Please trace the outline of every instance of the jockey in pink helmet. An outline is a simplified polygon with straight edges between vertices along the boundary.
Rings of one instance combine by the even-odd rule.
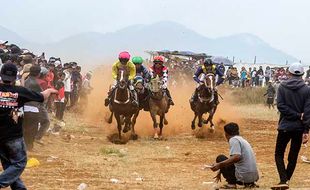
[[[114,84],[108,94],[108,98],[105,99],[105,106],[108,106],[110,103],[111,96],[115,88],[116,87],[118,74],[120,69],[122,70],[126,70],[129,74],[128,78],[129,82],[129,88],[132,94],[132,103],[136,106],[138,106],[137,95],[135,91],[133,85],[132,87],[133,81],[136,75],[136,68],[134,64],[130,61],[130,54],[126,51],[120,53],[117,61],[113,64],[112,69],[112,76],[114,80]]]

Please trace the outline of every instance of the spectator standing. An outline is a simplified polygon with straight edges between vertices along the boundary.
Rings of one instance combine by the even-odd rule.
[[[258,86],[262,87],[263,86],[264,76],[264,72],[262,66],[260,66],[258,72],[257,70],[257,74],[256,78]]]
[[[251,77],[252,69],[250,66],[249,69],[247,73],[247,81],[246,82],[247,86],[251,86]]]
[[[252,84],[251,82],[252,87],[254,87],[258,85],[257,82],[256,78],[257,76],[257,72],[256,67],[254,67],[252,72],[251,73],[251,80]]]
[[[21,175],[26,166],[27,160],[27,154],[25,148],[25,143],[23,138],[22,127],[23,118],[20,110],[26,102],[33,101],[43,102],[52,93],[56,93],[56,90],[49,89],[45,91],[40,93],[34,92],[23,87],[15,86],[15,82],[17,75],[17,68],[15,64],[7,63],[1,68],[0,77],[1,75],[0,92],[0,157],[3,171],[0,175],[0,188],[5,188],[9,186],[13,189],[21,189],[25,190],[26,188],[21,179],[20,178]]]
[[[294,63],[288,69],[290,77],[287,81],[283,81],[279,87],[278,91],[277,100],[277,106],[280,113],[280,117],[278,127],[278,133],[276,142],[275,155],[275,159],[280,179],[280,183],[273,187],[278,188],[289,188],[288,183],[292,176],[294,172],[296,165],[300,149],[302,143],[307,143],[309,137],[310,115],[310,89],[306,85],[301,76],[304,74],[304,69],[300,63]],[[284,159],[284,155],[287,145],[290,141],[291,143],[289,153],[287,166],[285,166]]]
[[[268,85],[270,80],[271,80],[272,76],[272,72],[270,67],[268,66],[267,65],[265,72],[265,84]]]
[[[242,89],[243,88],[244,88],[246,84],[247,76],[247,72],[245,68],[246,67],[242,67],[240,74],[241,78]]]
[[[39,121],[39,109],[42,103],[34,101],[33,101],[26,103],[24,109],[24,120],[23,125],[24,137],[26,145],[27,150],[31,151],[33,149],[33,145],[35,138],[37,134]],[[30,68],[30,72],[29,76],[25,82],[25,88],[27,88],[33,91],[38,93],[42,92],[42,90],[37,80],[39,76],[41,71],[40,66],[33,66]]]
[[[269,81],[268,84],[267,92],[263,95],[266,96],[267,96],[267,100],[266,102],[270,110],[272,108],[270,107],[274,108],[274,102],[275,94],[276,92],[274,87],[273,86],[271,81]]]
[[[56,118],[60,121],[63,121],[63,119],[65,108],[65,92],[64,81],[66,77],[66,75],[65,73],[61,73],[56,84],[55,85],[55,89],[58,90],[58,94],[56,98],[55,99],[56,114]]]
[[[46,133],[49,128],[50,124],[50,121],[47,109],[47,105],[45,104],[48,102],[45,102],[39,105],[39,112],[38,116],[39,122],[39,126],[38,131],[35,138],[35,142],[39,143],[39,144],[43,145],[43,142],[41,141],[43,137]],[[37,81],[39,85],[43,91],[47,89],[48,89],[48,82],[46,79],[47,73],[48,75],[48,71],[45,67],[41,67],[41,70],[39,78],[38,77]]]
[[[65,107],[67,107],[69,102],[71,105],[71,103],[70,99],[72,90],[71,77],[72,77],[71,73],[72,75],[71,71],[72,73],[72,68],[70,64],[66,63],[65,65],[64,63],[64,69],[65,69],[64,71],[65,77],[63,81],[64,85],[65,95]]]

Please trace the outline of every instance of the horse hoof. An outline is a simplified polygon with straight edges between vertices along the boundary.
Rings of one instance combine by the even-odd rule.
[[[154,137],[155,140],[158,140],[159,138],[158,134],[155,134]]]
[[[195,125],[191,125],[192,130],[195,130]]]
[[[209,121],[207,120],[203,120],[204,125],[205,124],[208,124]]]
[[[198,126],[200,129],[203,125],[202,124],[198,124]]]
[[[132,134],[131,136],[131,140],[138,140],[138,135],[136,134]]]
[[[168,125],[168,122],[165,118],[164,121],[164,125]]]
[[[112,119],[110,119],[106,122],[109,124],[113,123],[112,122]]]
[[[127,133],[129,130],[129,129],[125,127],[123,130],[123,133]]]
[[[211,126],[209,130],[210,130],[211,133],[214,133],[215,131],[215,127],[213,126]]]

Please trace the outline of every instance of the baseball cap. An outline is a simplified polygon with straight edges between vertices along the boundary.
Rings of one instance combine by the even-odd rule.
[[[292,63],[289,67],[289,69],[288,69],[291,74],[297,76],[302,76],[304,73],[304,69],[302,65],[303,64],[296,62],[298,63]]]
[[[0,45],[4,45],[8,43],[8,41],[0,40]]]
[[[16,80],[17,72],[18,70],[15,64],[11,63],[7,63],[3,65],[1,69],[0,76],[2,81],[5,81],[12,82]]]

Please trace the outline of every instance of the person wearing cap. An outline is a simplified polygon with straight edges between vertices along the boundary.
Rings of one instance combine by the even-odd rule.
[[[21,72],[20,73],[21,76],[20,81],[20,85],[23,86],[25,85],[25,81],[28,77],[30,72],[30,68],[32,67],[32,64],[30,63],[23,65],[23,68]]]
[[[299,153],[302,143],[307,143],[309,138],[310,114],[310,88],[307,86],[302,78],[304,71],[303,66],[299,63],[294,63],[289,66],[289,79],[281,83],[278,89],[277,100],[277,107],[280,113],[280,116],[278,124],[278,133],[276,142],[275,155],[275,160],[277,167],[278,172],[280,179],[280,183],[273,187],[278,188],[288,189],[289,185],[288,183],[291,179],[295,169]],[[284,160],[284,156],[286,148],[290,141],[290,147],[287,166],[285,166]]]
[[[22,125],[23,119],[21,110],[26,102],[35,101],[42,102],[46,99],[53,93],[57,93],[57,91],[53,89],[48,89],[40,93],[35,92],[20,86],[15,86],[15,83],[17,75],[17,69],[16,65],[9,63],[5,63],[1,69],[0,75],[1,79],[0,86],[0,158],[3,169],[2,173],[0,175],[0,189],[10,186],[12,189],[27,190],[20,177],[25,168],[27,161],[27,157],[23,135],[23,130]]]
[[[35,142],[42,145],[45,144],[41,141],[46,132],[49,128],[50,124],[50,121],[48,113],[46,104],[48,103],[46,102],[42,103],[41,103],[38,108],[39,108],[38,121],[39,119],[40,126],[35,137]],[[36,80],[39,85],[43,91],[49,88],[48,86],[48,82],[46,79],[47,74],[48,72],[47,68],[43,67],[41,67],[40,73],[38,78]],[[50,98],[49,99],[50,101]]]
[[[113,65],[112,68],[112,76],[114,80],[114,84],[113,85],[108,93],[108,97],[105,100],[105,104],[106,108],[110,104],[112,95],[118,82],[117,79],[119,77],[118,75],[120,70],[125,70],[129,76],[128,77],[128,83],[131,94],[131,101],[133,106],[138,107],[138,101],[137,94],[132,84],[133,84],[133,81],[136,75],[136,68],[134,64],[130,61],[130,55],[128,52],[124,51],[119,54],[118,59]]]
[[[7,45],[8,41],[0,40],[0,49],[5,49],[6,47],[6,43]]]
[[[257,168],[256,160],[254,152],[250,144],[244,138],[240,136],[239,127],[237,123],[231,123],[225,124],[224,129],[225,133],[225,137],[229,143],[230,147],[230,156],[229,158],[224,155],[219,155],[216,159],[216,164],[211,165],[210,169],[215,172],[215,171],[219,171],[215,178],[216,182],[221,181],[221,174],[226,179],[227,183],[223,188],[236,189],[237,185],[242,185],[248,188],[259,187],[255,183],[259,180],[259,176]]]

